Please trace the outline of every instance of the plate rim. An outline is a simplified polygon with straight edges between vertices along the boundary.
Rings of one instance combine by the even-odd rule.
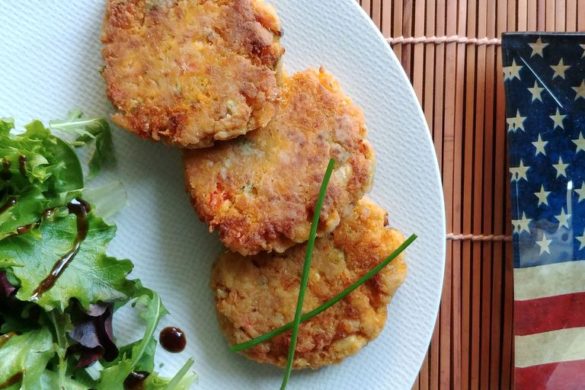
[[[398,66],[400,77],[405,84],[409,87],[403,91],[408,93],[415,103],[418,119],[423,123],[426,130],[425,135],[425,140],[432,148],[434,174],[437,182],[441,184],[440,199],[440,208],[439,212],[442,222],[440,235],[445,238],[441,242],[441,247],[439,251],[442,260],[440,270],[441,279],[434,297],[434,305],[435,307],[433,316],[435,325],[427,331],[425,337],[426,343],[429,347],[437,323],[444,285],[446,261],[446,239],[447,229],[446,210],[441,172],[433,141],[427,121],[411,82],[392,48],[378,27],[372,19],[358,3],[354,0],[344,0],[348,3],[351,3],[353,7],[358,9],[360,15],[375,33],[378,39],[382,41],[386,47],[385,50],[393,62]],[[419,372],[429,348],[419,357],[418,362]],[[416,380],[416,375],[411,381],[410,388]]]

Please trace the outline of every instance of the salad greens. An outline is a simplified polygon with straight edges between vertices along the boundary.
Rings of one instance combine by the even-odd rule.
[[[154,357],[156,347],[155,330],[160,320],[167,312],[157,294],[137,281],[128,277],[134,265],[128,260],[119,260],[106,254],[107,246],[115,235],[116,227],[106,222],[97,212],[113,208],[113,202],[100,200],[102,195],[113,191],[85,190],[82,164],[73,147],[92,146],[88,162],[88,176],[92,177],[114,161],[111,132],[106,120],[84,118],[76,111],[66,121],[50,122],[52,131],[68,133],[74,137],[69,143],[57,137],[38,120],[26,126],[24,132],[15,132],[13,120],[0,118],[0,389],[123,389],[139,372],[144,389],[188,389],[196,378],[191,369],[193,362],[190,358],[173,378],[163,378],[155,372]],[[116,346],[111,321],[117,309],[131,304],[145,323],[145,332],[142,339],[128,345]]]
[[[70,112],[66,120],[58,120],[49,122],[49,127],[54,131],[78,135],[71,144],[76,147],[83,147],[93,144],[94,151],[88,162],[89,172],[89,177],[91,178],[98,174],[102,167],[114,165],[115,161],[115,156],[113,146],[112,135],[107,121],[102,118],[84,118],[81,111],[75,110]]]

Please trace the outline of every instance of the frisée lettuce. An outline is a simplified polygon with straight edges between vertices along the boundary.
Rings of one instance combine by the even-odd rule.
[[[93,144],[93,152],[88,161],[87,175],[93,176],[114,160],[111,131],[106,120],[84,118],[77,111],[66,121],[51,122],[51,129],[75,132],[73,141],[67,142],[56,136],[38,120],[26,126],[23,132],[15,132],[12,119],[0,119],[0,388],[17,389],[121,389],[129,387],[129,380],[139,378],[143,389],[188,389],[196,378],[191,369],[193,362],[190,358],[173,378],[163,378],[155,372],[154,357],[156,347],[155,330],[161,318],[167,313],[158,294],[142,285],[139,280],[128,278],[134,265],[128,260],[120,260],[107,255],[107,246],[115,235],[116,227],[98,216],[92,202],[108,205],[112,202],[98,202],[100,191],[84,191],[84,170],[74,148]],[[118,309],[125,305],[132,305],[144,321],[145,331],[141,340],[121,347],[116,344],[111,320]],[[83,199],[86,192],[91,199]]]

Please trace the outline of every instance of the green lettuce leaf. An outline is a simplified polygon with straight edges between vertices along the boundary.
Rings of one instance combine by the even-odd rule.
[[[0,119],[0,240],[15,233],[18,228],[36,223],[44,211],[51,208],[62,206],[79,194],[83,187],[83,175],[80,163],[75,153],[68,144],[53,136],[40,122],[36,121],[26,126],[26,131],[22,134],[13,134],[13,121]]]
[[[122,383],[127,376],[132,372],[136,370],[140,370],[152,372],[154,365],[154,355],[156,347],[156,342],[154,335],[156,328],[162,317],[168,313],[161,300],[159,295],[153,291],[144,288],[144,295],[140,296],[134,304],[135,309],[139,311],[140,316],[146,323],[145,333],[141,340],[121,348],[118,358],[106,366],[102,373],[102,378],[97,389],[109,389],[114,387],[116,383]]]
[[[116,214],[126,205],[128,196],[122,183],[118,181],[114,181],[101,186],[83,189],[82,197],[91,204],[97,215],[106,220],[107,221]]]
[[[42,390],[53,390],[57,389],[76,390],[86,390],[89,388],[88,385],[77,380],[75,380],[70,377],[59,378],[59,374],[52,371],[47,370],[43,372],[38,385],[35,389]]]
[[[89,169],[89,177],[91,178],[98,174],[104,166],[112,166],[115,162],[115,158],[112,135],[110,127],[106,120],[99,118],[85,118],[81,112],[76,110],[69,113],[68,118],[62,121],[50,121],[50,129],[59,130],[77,134],[77,138],[71,143],[77,147],[81,147],[93,144],[94,150],[90,157],[88,165]]]
[[[102,372],[102,376],[97,388],[101,390],[117,389],[127,376],[134,371],[145,371],[151,373],[145,381],[143,386],[147,390],[170,389],[181,390],[189,389],[197,377],[191,370],[193,362],[190,358],[173,378],[164,378],[154,372],[154,360],[156,348],[156,340],[154,334],[161,318],[168,313],[157,293],[144,288],[144,294],[135,301],[135,307],[146,324],[145,333],[141,340],[121,348],[119,357],[108,365]]]
[[[55,352],[52,335],[48,328],[43,328],[38,330],[27,332],[21,335],[11,337],[0,346],[0,388],[8,387],[9,384],[15,383],[22,383],[15,388],[25,389],[37,389],[42,375],[49,361],[53,356]]]
[[[4,263],[12,265],[11,270],[20,283],[20,288],[17,293],[17,299],[25,301],[34,301],[48,312],[56,308],[63,311],[73,297],[77,299],[85,309],[94,302],[111,302],[130,299],[134,294],[138,282],[126,279],[134,265],[128,260],[118,260],[106,255],[105,251],[115,232],[115,227],[107,224],[91,212],[88,216],[89,227],[86,239],[82,241],[79,251],[52,287],[36,300],[32,299],[34,291],[50,273],[55,263],[72,248],[77,234],[76,215],[58,215],[42,222],[36,235],[29,233],[10,237],[0,241],[0,269]]]

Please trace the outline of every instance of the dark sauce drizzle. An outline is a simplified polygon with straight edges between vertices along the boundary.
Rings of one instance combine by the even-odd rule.
[[[144,389],[144,382],[150,374],[144,371],[134,371],[128,375],[124,382],[124,390],[140,390]]]
[[[166,327],[160,332],[159,339],[162,347],[166,350],[170,352],[177,353],[183,351],[186,345],[186,338],[184,332],[180,328],[174,327]]]
[[[42,214],[41,218],[37,221],[33,223],[21,226],[16,229],[16,232],[9,235],[7,237],[22,235],[29,232],[29,231],[38,227],[41,225],[42,221],[50,217],[53,213],[55,209],[53,208],[49,208],[51,209],[46,209]]]
[[[38,299],[43,293],[52,288],[58,279],[72,261],[79,251],[81,244],[85,239],[88,233],[89,225],[87,215],[90,210],[89,205],[84,201],[80,199],[73,199],[67,206],[70,214],[75,214],[77,221],[77,234],[72,248],[55,263],[50,273],[39,285],[34,291],[31,298],[34,300]]]
[[[21,155],[19,158],[19,171],[22,176],[26,176],[26,168],[27,158],[25,155]]]
[[[17,373],[9,378],[3,383],[0,384],[0,389],[8,388],[9,387],[22,381],[23,375],[22,373]]]

